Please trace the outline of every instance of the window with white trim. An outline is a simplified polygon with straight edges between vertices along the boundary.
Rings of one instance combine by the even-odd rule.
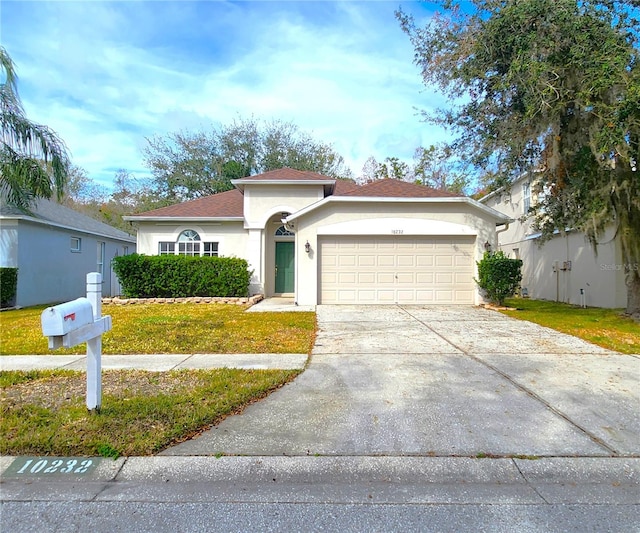
[[[197,232],[193,230],[185,230],[179,236],[176,242],[166,241],[159,242],[159,255],[173,255],[217,257],[219,249],[219,242],[203,242]]]
[[[525,182],[522,186],[523,209],[524,214],[528,214],[529,210],[531,206],[531,188],[529,182]]]
[[[77,237],[70,237],[70,251],[76,253],[80,253],[81,251],[81,238]]]
[[[106,243],[98,240],[97,245],[97,271],[101,274],[104,280],[104,263],[105,259]]]

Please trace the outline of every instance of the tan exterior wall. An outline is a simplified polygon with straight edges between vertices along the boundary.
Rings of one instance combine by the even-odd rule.
[[[559,234],[545,243],[540,243],[529,219],[522,221],[517,219],[524,216],[523,179],[514,183],[510,192],[499,192],[484,200],[484,204],[515,219],[508,230],[498,234],[499,248],[511,257],[518,257],[523,260],[523,279],[521,284],[531,298],[549,300],[581,305],[610,308],[626,307],[626,289],[623,264],[620,249],[614,239],[614,232],[611,227],[601,238],[596,252],[582,233],[571,231],[563,235]],[[533,195],[530,201],[535,202]]]
[[[443,235],[442,230],[448,228],[452,234],[465,235],[476,235],[475,260],[479,260],[483,255],[485,241],[494,242],[495,236],[495,220],[463,203],[438,204],[402,203],[393,203],[360,204],[345,202],[330,202],[325,205],[296,220],[296,292],[298,305],[315,305],[318,298],[318,235],[331,234],[331,225],[342,224],[335,234],[349,234],[348,223],[352,222],[356,229],[350,234],[387,235]],[[476,289],[475,304],[482,304],[483,298]],[[308,240],[311,248],[310,254],[305,253],[304,246]]]
[[[324,198],[323,186],[303,185],[291,185],[287,186],[250,184],[245,186],[244,193],[244,207],[245,225],[249,228],[264,228],[269,218],[281,212],[293,213]]]

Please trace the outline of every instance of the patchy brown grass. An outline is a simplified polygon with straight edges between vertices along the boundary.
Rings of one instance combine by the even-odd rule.
[[[122,455],[152,455],[173,444],[185,440],[218,423],[228,415],[238,412],[294,378],[300,371],[217,369],[162,372],[130,371],[104,371],[102,379],[102,408],[100,414],[90,414],[85,407],[85,373],[69,371],[0,372],[0,455],[16,455],[100,456],[115,457]]]

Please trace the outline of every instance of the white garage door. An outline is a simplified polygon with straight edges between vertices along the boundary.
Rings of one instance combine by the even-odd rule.
[[[437,304],[474,304],[474,237],[446,236],[414,237],[392,236],[354,236],[336,237],[321,237],[319,258],[320,304],[392,304],[396,303]]]

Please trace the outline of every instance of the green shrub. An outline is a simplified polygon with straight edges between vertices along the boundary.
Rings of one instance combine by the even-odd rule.
[[[484,290],[488,298],[493,302],[503,306],[505,298],[509,297],[514,295],[518,288],[522,277],[521,271],[522,263],[521,259],[511,259],[505,256],[501,250],[496,252],[486,252],[481,260],[477,262],[478,270],[478,279],[474,281]]]
[[[149,256],[132,254],[113,258],[113,268],[120,281],[124,297],[137,298],[164,298],[205,296],[214,297],[247,297],[251,274],[246,260],[237,258],[216,257],[162,256]]]
[[[7,307],[14,303],[17,290],[18,269],[10,267],[0,267],[0,307]]]

